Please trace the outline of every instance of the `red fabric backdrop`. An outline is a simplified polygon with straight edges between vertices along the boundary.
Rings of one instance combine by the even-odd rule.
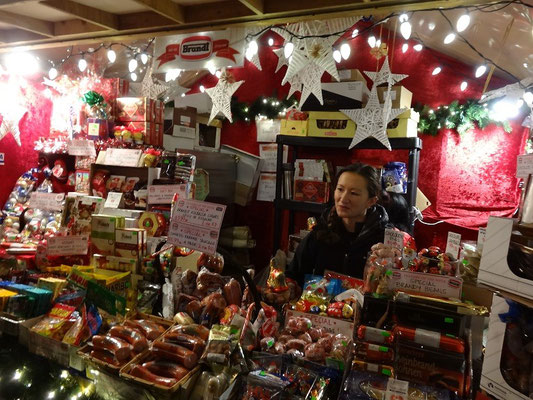
[[[463,237],[474,238],[476,234],[474,229],[485,224],[489,214],[510,216],[518,204],[517,180],[514,176],[516,165],[516,155],[522,152],[525,141],[525,129],[521,128],[517,120],[513,124],[513,132],[509,134],[491,125],[483,131],[478,130],[460,137],[454,131],[442,130],[436,138],[424,134],[419,174],[419,186],[433,204],[424,214],[427,221],[443,220],[448,221],[433,228],[417,224],[417,240],[419,245],[442,244],[449,229],[461,233]],[[392,72],[410,74],[401,84],[413,92],[413,102],[422,102],[435,107],[458,99],[479,98],[485,78],[473,79],[473,68],[428,49],[416,52],[411,48],[404,55],[400,48],[404,41],[397,39],[391,62]],[[18,176],[37,162],[33,146],[34,140],[49,133],[52,102],[43,95],[44,86],[36,81],[27,88],[26,102],[29,112],[20,122],[22,147],[17,146],[10,134],[0,142],[0,153],[5,153],[5,165],[0,167],[0,204],[4,203]],[[236,79],[246,81],[234,95],[241,101],[252,101],[260,95],[285,97],[289,86],[280,87],[285,67],[274,74],[277,58],[265,42],[272,36],[278,45],[281,41],[277,35],[271,33],[263,36],[260,47],[260,57],[263,70],[259,71],[249,62],[245,67],[231,70]],[[271,203],[253,201],[247,208],[238,207],[235,223],[249,225],[259,246],[251,253],[256,266],[265,266],[272,252],[273,224],[273,208]],[[369,151],[339,151],[326,150],[301,153],[300,156],[334,158],[336,165],[345,165],[357,159],[379,165],[393,160],[407,161],[407,152]],[[259,152],[254,124],[239,122],[231,124],[226,120],[222,132],[221,142],[255,154]],[[351,41],[352,55],[339,68],[357,68],[361,70],[376,70],[378,65],[372,56],[365,37],[358,37]],[[216,83],[215,77],[209,76],[195,86],[191,92],[197,91],[200,83],[209,88]],[[90,89],[106,91],[105,84],[95,79]],[[508,82],[493,77],[491,87],[500,87]],[[432,76],[431,72],[438,64],[444,68],[440,75]],[[468,90],[461,92],[459,86],[464,79],[468,82]],[[306,218],[302,215],[297,220],[301,226]]]

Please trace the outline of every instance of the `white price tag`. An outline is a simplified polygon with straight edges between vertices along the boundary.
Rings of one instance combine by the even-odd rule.
[[[408,400],[408,394],[409,382],[395,379],[389,378],[387,385],[385,396],[385,400]]]
[[[64,193],[46,193],[32,192],[30,199],[30,207],[34,209],[39,209],[45,211],[61,211],[63,203],[64,197]]]
[[[104,207],[107,208],[116,208],[114,209],[120,208],[122,204],[123,194],[124,193],[118,192],[109,192]]]
[[[212,254],[216,252],[220,229],[226,208],[226,206],[218,204],[194,200],[179,199],[174,207],[172,220],[168,236],[168,241],[173,244]]]
[[[449,232],[448,235],[447,239],[447,243],[445,253],[450,255],[454,257],[456,259],[458,259],[460,250],[461,236],[460,234],[452,232]]]
[[[177,192],[179,199],[189,199],[189,184],[175,184],[173,185],[148,185],[148,198],[147,200],[148,204],[171,204],[174,196]]]
[[[4,166],[5,164],[5,153],[0,153],[0,166]]]
[[[533,154],[529,154],[525,155],[521,155],[517,156],[517,168],[516,177],[525,179],[527,178],[529,174],[533,174]]]
[[[137,167],[139,163],[140,158],[142,154],[142,150],[130,149],[126,149],[108,148],[106,151],[105,160],[105,164],[118,166]]]
[[[400,231],[397,231],[393,229],[385,229],[385,231],[384,244],[388,246],[402,250],[404,246],[404,233]]]
[[[47,246],[47,256],[58,256],[81,255],[86,255],[88,251],[88,236],[56,236],[48,239]]]
[[[78,156],[87,156],[94,157],[96,156],[96,152],[93,140],[81,139],[71,139],[68,144],[67,149],[69,155]]]

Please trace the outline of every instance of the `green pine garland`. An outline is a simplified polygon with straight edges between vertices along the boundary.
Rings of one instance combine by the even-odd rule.
[[[432,109],[427,105],[416,104],[414,108],[420,115],[420,120],[418,126],[419,132],[436,136],[440,129],[455,129],[462,136],[477,127],[483,129],[490,124],[494,124],[503,127],[506,133],[511,133],[511,127],[508,121],[497,121],[490,118],[489,111],[489,104],[481,104],[476,100],[468,100],[463,105],[456,100],[446,106],[440,106],[436,109]]]
[[[291,98],[282,100],[275,97],[265,97],[261,96],[251,103],[243,102],[238,102],[235,97],[232,98],[231,107],[232,117],[234,121],[241,121],[250,122],[255,121],[256,116],[264,116],[270,119],[280,118],[285,115],[284,112],[290,107],[298,104],[298,100],[291,96]]]

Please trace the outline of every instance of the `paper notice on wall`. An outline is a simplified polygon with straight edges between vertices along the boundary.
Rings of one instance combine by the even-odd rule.
[[[255,121],[256,122],[257,136],[257,142],[276,142],[276,136],[280,133],[281,121],[277,119],[263,119],[257,117]]]
[[[521,155],[517,156],[517,168],[516,177],[519,178],[525,179],[527,178],[529,174],[533,174],[533,154],[527,154],[525,155]]]
[[[96,152],[93,140],[81,139],[70,139],[67,146],[67,151],[69,155],[76,156],[85,156],[96,157]]]
[[[59,256],[82,255],[86,255],[88,251],[88,236],[57,236],[53,237],[50,237],[47,242],[47,256]]]
[[[277,162],[277,144],[260,144],[260,151],[259,155],[264,161],[261,168],[261,172],[276,172]],[[285,144],[283,151],[283,163],[287,163],[288,147]]]
[[[267,173],[261,173],[258,184],[257,197],[257,201],[266,201],[273,202],[275,198],[276,184],[276,175]]]
[[[110,165],[118,166],[137,167],[139,163],[140,158],[142,154],[142,150],[129,149],[107,148],[105,156],[105,164]]]
[[[225,205],[194,200],[179,199],[174,207],[171,223],[168,236],[168,242],[175,245],[189,248],[210,254],[215,254],[218,242],[219,234],[226,208]]]
[[[456,259],[458,259],[460,250],[461,236],[460,234],[452,232],[449,232],[448,235],[447,239],[447,243],[445,253],[450,255],[454,257]]]
[[[32,192],[30,199],[30,207],[34,209],[38,209],[44,211],[61,211],[63,207],[64,193],[48,193]]]
[[[4,166],[5,164],[5,153],[0,153],[0,166]]]

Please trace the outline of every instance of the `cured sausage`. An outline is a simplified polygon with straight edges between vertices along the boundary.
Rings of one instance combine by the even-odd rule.
[[[200,338],[196,338],[196,337],[185,334],[175,332],[171,332],[164,336],[163,338],[164,341],[174,343],[184,347],[194,352],[200,357],[205,348],[205,341]]]
[[[173,333],[181,333],[189,335],[198,337],[205,341],[207,341],[209,337],[210,330],[204,326],[196,324],[189,325],[179,325],[172,328],[171,331]]]
[[[121,365],[121,364],[113,355],[106,351],[97,349],[95,349],[90,352],[90,356],[99,360],[117,367]]]
[[[168,361],[162,360],[155,360],[143,363],[142,366],[148,369],[153,374],[169,378],[175,379],[179,381],[190,372],[188,370],[179,364]]]
[[[167,387],[171,387],[177,383],[177,379],[164,377],[152,373],[146,367],[139,365],[135,365],[128,374],[150,382]]]
[[[239,282],[232,277],[231,280],[226,284],[224,286],[223,290],[224,296],[228,305],[232,305],[232,304],[236,305],[240,307],[242,300],[242,291]]]
[[[151,341],[156,339],[166,330],[162,326],[151,321],[142,319],[140,320],[125,320],[124,325],[141,331],[147,339]]]
[[[123,326],[114,326],[109,330],[109,334],[114,337],[125,340],[133,346],[133,350],[138,353],[143,351],[148,348],[148,342],[146,338],[136,330]]]
[[[94,335],[92,339],[93,347],[96,349],[108,351],[114,355],[118,361],[124,361],[130,358],[133,347],[127,342],[121,339],[111,336]]]
[[[197,364],[198,360],[198,356],[193,352],[181,346],[165,342],[160,341],[156,341],[153,345],[152,352],[165,358],[170,360],[178,362],[185,367],[189,369],[194,368]]]

